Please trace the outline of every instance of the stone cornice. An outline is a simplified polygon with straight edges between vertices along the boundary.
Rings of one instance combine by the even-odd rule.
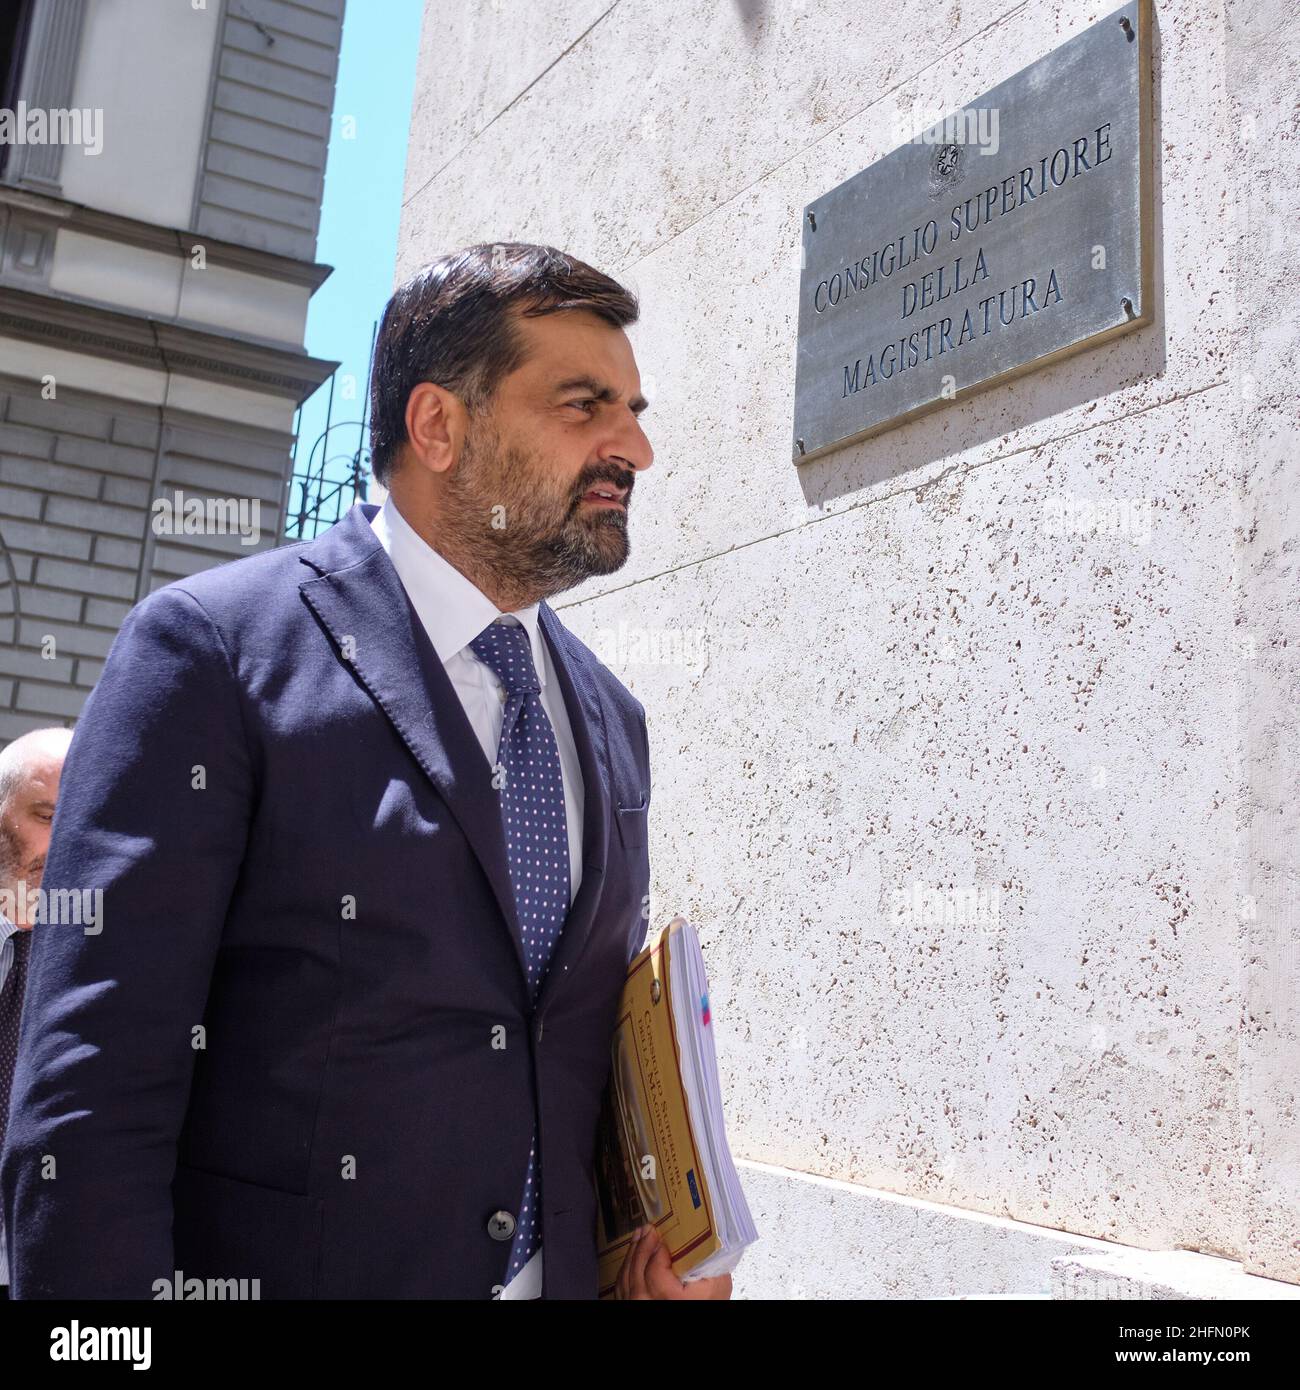
[[[239,245],[185,230],[168,228],[50,196],[14,184],[0,183],[0,203],[48,220],[52,225],[66,227],[77,232],[189,259],[195,246],[202,246],[208,263],[306,287],[314,293],[332,272],[332,267]]]
[[[68,350],[292,398],[300,405],[339,365],[304,353],[258,344],[100,306],[0,285],[0,333]]]

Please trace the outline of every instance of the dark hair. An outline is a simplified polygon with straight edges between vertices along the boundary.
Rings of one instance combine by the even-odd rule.
[[[386,307],[376,336],[370,392],[372,473],[378,482],[386,485],[401,445],[406,441],[405,412],[411,391],[421,382],[433,382],[457,394],[472,411],[487,403],[501,380],[525,363],[526,349],[511,319],[514,308],[529,316],[579,309],[591,311],[618,328],[635,322],[640,308],[634,295],[607,275],[551,246],[507,242],[475,244],[424,266],[396,290]]]

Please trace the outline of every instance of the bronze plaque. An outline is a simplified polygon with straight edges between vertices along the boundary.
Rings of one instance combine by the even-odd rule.
[[[1133,0],[971,103],[920,131],[907,143],[805,207],[794,418],[793,458],[799,463],[1148,322],[1152,314],[1150,0]]]

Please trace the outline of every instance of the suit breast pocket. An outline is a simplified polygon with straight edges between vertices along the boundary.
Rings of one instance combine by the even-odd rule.
[[[647,842],[648,798],[644,791],[627,796],[615,794],[615,817],[621,842],[625,849],[631,850],[645,847]]]

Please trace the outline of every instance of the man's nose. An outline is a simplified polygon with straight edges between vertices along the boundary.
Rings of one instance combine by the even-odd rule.
[[[608,446],[604,457],[624,462],[638,472],[648,469],[653,462],[654,452],[649,440],[636,417],[629,411]]]

